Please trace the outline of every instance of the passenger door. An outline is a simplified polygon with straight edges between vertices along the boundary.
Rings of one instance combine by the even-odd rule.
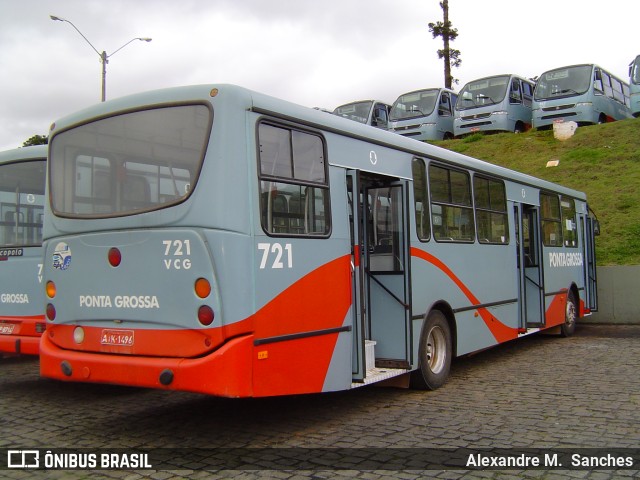
[[[542,327],[545,323],[544,302],[544,277],[542,267],[540,230],[539,229],[539,214],[538,207],[526,204],[520,204],[515,207],[515,218],[517,246],[520,311],[520,328]]]

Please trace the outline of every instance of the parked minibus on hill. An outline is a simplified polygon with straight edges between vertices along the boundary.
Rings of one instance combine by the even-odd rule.
[[[398,134],[421,141],[450,139],[454,137],[453,120],[453,109],[458,95],[452,90],[440,88],[431,88],[406,93],[399,96],[391,106],[389,130]]]
[[[534,83],[528,79],[511,74],[505,74],[482,78],[469,82],[460,90],[455,107],[454,131],[455,137],[477,132],[498,132],[502,131],[520,133],[528,130],[531,126],[531,112],[533,96]]]
[[[629,91],[629,85],[595,64],[583,64],[563,67],[550,70],[541,74],[537,81],[534,95],[533,114],[533,126],[539,129],[551,127],[554,122],[573,121],[580,125],[598,124],[627,118],[631,117]]]

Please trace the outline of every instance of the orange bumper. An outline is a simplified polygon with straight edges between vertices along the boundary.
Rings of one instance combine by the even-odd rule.
[[[47,335],[43,335],[40,344],[40,376],[66,381],[119,384],[129,386],[188,391],[227,397],[245,397],[252,396],[251,356],[253,349],[253,336],[236,337],[211,354],[198,358],[147,357],[104,354],[63,350],[51,342]]]

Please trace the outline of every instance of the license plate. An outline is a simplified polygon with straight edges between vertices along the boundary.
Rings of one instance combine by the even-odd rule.
[[[128,346],[134,346],[134,330],[124,330],[104,329],[101,333],[101,345]]]
[[[15,324],[0,324],[0,334],[3,335],[8,335],[12,334],[14,330]]]

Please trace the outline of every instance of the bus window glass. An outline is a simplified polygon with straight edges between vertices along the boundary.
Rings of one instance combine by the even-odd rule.
[[[522,104],[522,93],[520,87],[520,80],[516,79],[513,79],[511,85],[509,100],[510,104]]]
[[[290,128],[263,123],[258,125],[260,174],[261,180],[261,221],[264,231],[269,234],[296,235],[326,235],[330,232],[329,211],[329,192],[326,179],[325,149],[322,139],[317,135]]]
[[[575,203],[573,199],[563,197],[561,200],[562,223],[562,227],[564,242],[565,247],[578,247],[577,231],[576,216]]]
[[[507,217],[505,187],[503,182],[478,176],[474,176],[474,195],[476,211],[477,228],[478,238],[480,243],[489,244],[509,244],[508,215]]]
[[[292,133],[293,157],[295,159],[294,168],[294,177],[297,179],[312,182],[325,182],[325,172],[324,151],[322,142],[320,137],[293,130]]]
[[[261,164],[261,174],[276,177],[293,178],[293,172],[290,133],[289,129],[280,128],[266,124],[261,124],[259,128]]]
[[[540,194],[541,212],[541,219],[543,238],[543,244],[546,246],[562,246],[562,235],[559,199],[557,195],[542,193]]]
[[[522,83],[523,97],[523,104],[528,107],[531,107],[533,99],[534,89],[533,85],[527,82],[523,81]]]
[[[434,110],[438,99],[439,89],[430,89],[421,91],[408,93],[399,97],[394,103],[391,109],[390,116],[390,121],[396,121],[405,119],[421,117],[430,115]]]
[[[373,101],[363,101],[361,102],[356,102],[337,107],[334,111],[333,114],[355,121],[360,123],[367,124]]]
[[[412,163],[414,198],[415,211],[416,229],[418,238],[423,241],[429,240],[430,236],[429,204],[428,199],[426,179],[426,168],[423,159],[414,158]]]
[[[50,182],[53,211],[59,215],[100,217],[124,215],[153,210],[181,202],[189,196],[200,170],[211,126],[211,112],[205,105],[185,105],[181,106],[159,108],[123,114],[99,120],[64,131],[54,137],[50,149]]]
[[[46,168],[45,160],[4,164],[0,166],[0,223],[2,227],[0,231],[0,247],[15,246],[39,246],[42,242],[42,233],[44,192]]]
[[[471,209],[470,180],[468,173],[433,165],[429,166],[429,186],[431,193],[431,207],[434,238],[438,241],[450,241],[473,242],[475,234],[475,228],[472,207]]]
[[[566,96],[570,96],[582,94],[589,90],[592,81],[591,74],[592,66],[587,65],[563,68],[554,70],[544,73],[538,80],[535,90],[535,100],[542,100]]]
[[[372,223],[370,231],[371,236],[370,241],[372,246],[368,251],[369,259],[368,264],[371,271],[378,272],[399,272],[404,270],[404,262],[403,237],[405,229],[403,218],[402,191],[400,186],[380,188],[373,188],[368,190],[368,203],[370,211],[369,213]]]
[[[505,98],[509,84],[509,76],[498,76],[494,77],[486,78],[467,83],[459,94],[456,106],[456,110],[464,110],[482,106],[498,104]]]

